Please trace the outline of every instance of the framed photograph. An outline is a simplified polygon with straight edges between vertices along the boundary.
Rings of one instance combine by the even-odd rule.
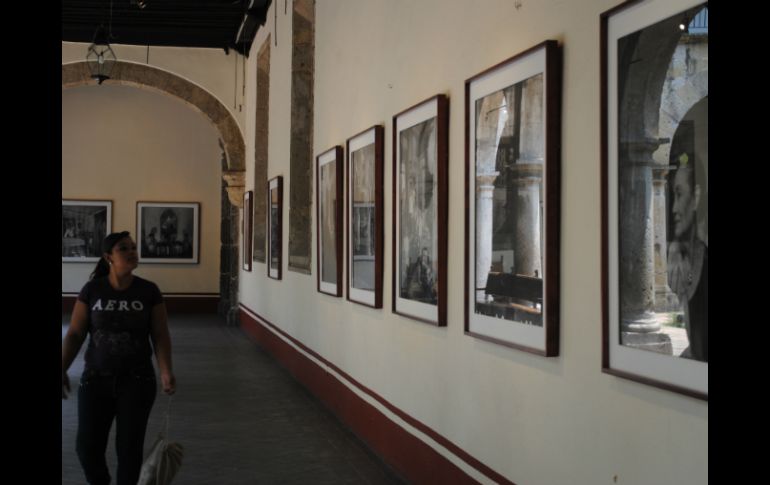
[[[97,262],[101,256],[101,245],[103,240],[112,230],[112,201],[74,200],[62,200],[62,262]]]
[[[465,81],[466,145],[466,250],[465,273],[465,331],[468,335],[545,356],[557,356],[559,352],[559,313],[560,129],[561,57],[557,41],[547,40]]]
[[[252,268],[252,234],[253,212],[253,191],[244,191],[243,206],[242,239],[243,265],[242,263],[243,270],[251,272]]]
[[[347,270],[348,300],[357,303],[375,308],[382,308],[383,244],[383,226],[384,208],[383,204],[384,158],[384,126],[376,125],[347,140]]]
[[[268,181],[267,206],[268,204],[268,252],[269,260],[268,269],[268,277],[279,280],[282,279],[282,212],[283,190],[283,176],[278,176]]]
[[[194,202],[137,202],[137,228],[136,239],[139,252],[139,261],[143,263],[191,264],[199,264],[200,208],[200,203]]]
[[[448,117],[449,103],[446,95],[438,95],[393,116],[393,312],[423,322],[439,326],[446,326],[446,286],[448,163]]]
[[[602,65],[602,238],[603,344],[602,371],[704,400],[708,400],[708,3],[689,0],[646,0],[627,2],[601,15]]]
[[[343,169],[342,165],[343,151],[342,146],[337,146],[316,157],[317,231],[318,291],[324,293],[338,297],[342,296],[342,261]]]

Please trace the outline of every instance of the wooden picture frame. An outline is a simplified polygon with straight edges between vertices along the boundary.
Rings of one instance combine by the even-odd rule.
[[[561,52],[556,40],[547,40],[476,75],[465,82],[466,238],[465,273],[465,334],[547,357],[559,355],[560,203]]]
[[[384,126],[376,125],[348,139],[346,143],[347,155],[346,172],[347,194],[346,210],[347,216],[347,297],[348,301],[375,308],[382,308],[384,233],[383,221],[384,217]]]
[[[137,206],[137,227],[136,238],[140,263],[187,264],[198,264],[200,249],[200,202],[150,202],[138,201]]]
[[[243,198],[243,216],[241,229],[242,235],[242,269],[248,272],[252,272],[252,243],[253,211],[253,191],[245,191]]]
[[[96,262],[102,257],[101,250],[102,242],[106,236],[112,232],[112,200],[82,200],[62,199],[62,262],[68,263],[75,262]]]
[[[446,268],[447,260],[448,184],[448,134],[449,102],[447,96],[439,94],[393,116],[393,298],[392,309],[393,313],[436,326],[445,326],[447,322],[446,308],[447,282]]]
[[[601,14],[602,122],[602,291],[603,301],[602,372],[708,401],[708,3],[689,0],[646,0],[628,2]]]
[[[343,217],[343,150],[341,146],[336,146],[316,156],[316,196],[317,218],[317,287],[319,292],[338,297],[342,297],[342,268],[343,256],[342,251]]]
[[[268,180],[267,201],[268,245],[268,260],[267,269],[268,277],[278,280],[282,279],[282,247],[283,243],[282,239],[283,195],[283,176],[278,176]]]

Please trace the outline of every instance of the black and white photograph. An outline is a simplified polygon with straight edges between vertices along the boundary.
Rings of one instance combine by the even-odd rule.
[[[467,190],[469,232],[466,283],[466,332],[474,336],[546,356],[558,356],[559,174],[559,113],[560,69],[558,42],[550,40],[533,47],[481,73],[466,81],[466,103],[468,142],[466,148]]]
[[[348,300],[378,308],[382,306],[382,239],[383,235],[382,220],[382,207],[383,134],[384,128],[378,125],[359,134],[348,140],[348,266]]]
[[[653,1],[636,2],[603,14],[606,33],[605,65],[607,110],[603,127],[607,134],[603,156],[608,185],[603,189],[603,215],[607,229],[604,256],[609,271],[604,274],[607,302],[604,319],[605,333],[603,369],[609,372],[704,399],[708,399],[708,3],[679,0],[672,2]]]
[[[440,280],[444,275],[445,265],[446,235],[445,218],[441,216],[447,205],[446,166],[446,137],[444,131],[445,117],[448,111],[448,99],[443,96],[438,96],[394,117],[394,135],[396,139],[394,154],[394,220],[395,224],[394,259],[394,312],[440,326],[446,323],[443,317],[446,302],[440,296],[442,288]]]
[[[279,280],[282,279],[282,210],[283,188],[283,176],[278,176],[268,181],[268,253],[269,257],[268,272],[268,277]]]
[[[341,274],[342,226],[342,165],[342,146],[337,146],[319,155],[316,159],[316,187],[318,216],[317,220],[318,274],[318,291],[335,296],[342,296]]]
[[[196,202],[137,202],[137,241],[140,263],[196,264],[199,262],[199,234],[200,204]]]
[[[252,245],[251,241],[252,237],[253,209],[253,191],[244,191],[243,208],[242,214],[243,218],[242,223],[242,242],[243,262],[242,267],[244,271],[252,271]]]
[[[435,145],[436,141],[436,119],[430,119],[402,131],[399,136],[400,148],[399,181],[401,189],[399,193],[399,267],[400,297],[433,305],[437,305],[437,282],[436,278],[438,257],[437,210],[437,166]]]
[[[101,256],[101,242],[112,230],[112,201],[66,200],[62,200],[62,262],[96,262]]]
[[[375,282],[374,271],[375,194],[374,175],[374,145],[371,144],[356,151],[351,155],[352,161],[352,181],[351,233],[352,269],[351,267],[352,287],[365,290],[373,291]]]

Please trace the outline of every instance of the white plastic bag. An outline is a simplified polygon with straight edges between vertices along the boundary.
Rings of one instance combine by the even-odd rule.
[[[137,485],[169,485],[181,466],[184,451],[181,444],[174,442],[169,442],[164,436],[160,432],[148,455],[144,460]]]
[[[136,485],[169,485],[181,466],[184,450],[182,444],[175,442],[169,442],[166,437],[168,433],[170,404],[171,404],[171,397],[170,395],[166,412],[165,435],[161,432],[152,446],[142,465],[139,479]]]

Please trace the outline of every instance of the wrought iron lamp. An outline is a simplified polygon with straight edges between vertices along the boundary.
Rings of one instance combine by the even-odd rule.
[[[104,25],[100,25],[97,29],[92,43],[88,49],[86,60],[91,74],[91,78],[96,79],[99,85],[105,80],[110,78],[110,74],[117,59],[109,43],[107,35],[105,31]]]

